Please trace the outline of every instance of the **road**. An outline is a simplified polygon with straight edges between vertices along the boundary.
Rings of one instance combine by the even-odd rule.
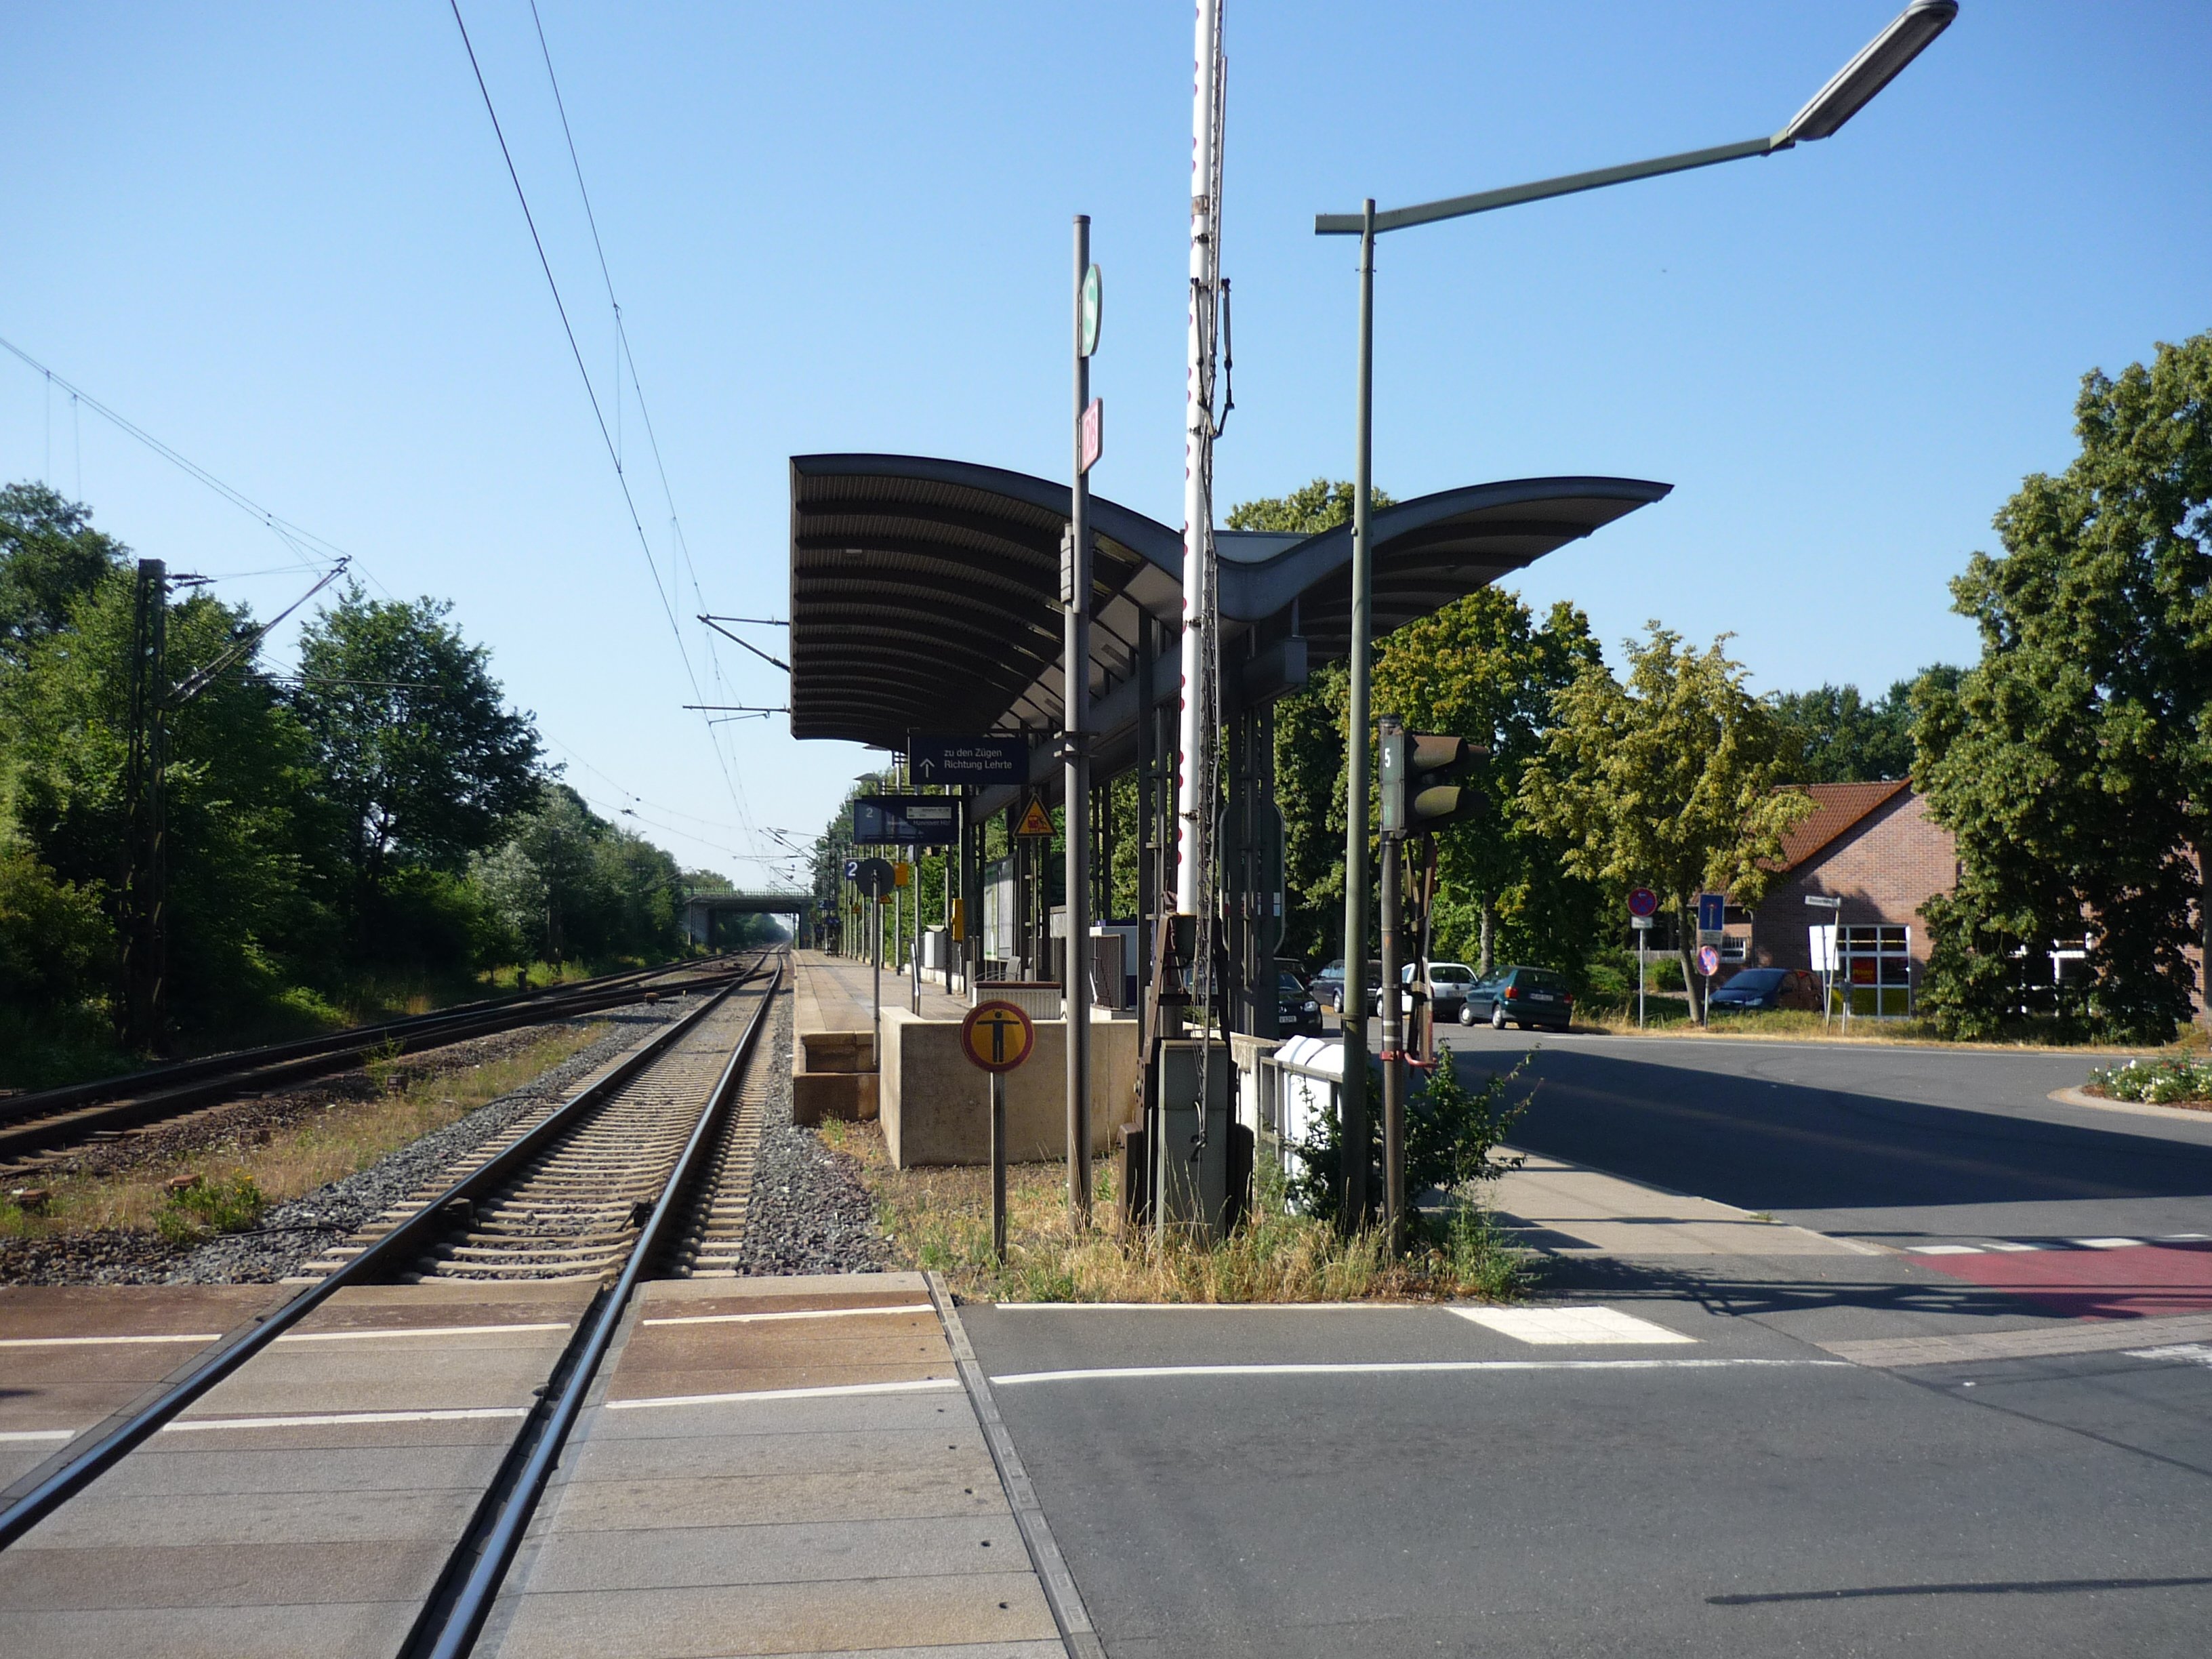
[[[1110,1654],[2197,1654],[2212,1608],[2204,1520],[2212,1482],[2212,1243],[2173,1236],[2212,1233],[2212,1118],[2119,1114],[2047,1099],[2083,1076],[2081,1059],[1885,1047],[1506,1035],[1454,1032],[1469,1068],[1537,1048],[1538,1099],[1514,1139],[1527,1148],[1777,1217],[1765,1254],[1565,1254],[1538,1298],[1546,1329],[1498,1329],[1444,1309],[974,1309],[968,1323],[999,1402]]]

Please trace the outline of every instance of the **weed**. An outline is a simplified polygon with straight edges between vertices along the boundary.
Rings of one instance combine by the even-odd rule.
[[[404,1043],[397,1036],[389,1038],[369,1051],[363,1063],[363,1070],[380,1093],[396,1093],[405,1085],[404,1072],[398,1063],[404,1053]]]
[[[213,1235],[246,1231],[257,1223],[269,1201],[249,1174],[240,1174],[223,1180],[199,1180],[173,1193],[153,1218],[155,1231],[170,1243],[181,1245],[198,1243]]]
[[[823,1142],[859,1158],[884,1234],[908,1265],[944,1273],[961,1295],[988,1300],[1194,1303],[1288,1302],[1509,1295],[1518,1279],[1518,1259],[1476,1205],[1463,1205],[1451,1217],[1425,1224],[1412,1251],[1394,1257],[1378,1231],[1341,1236],[1330,1223],[1290,1210],[1280,1176],[1264,1176],[1249,1214],[1224,1239],[1208,1244],[1182,1234],[1117,1236],[1073,1226],[1066,1207],[1064,1164],[1018,1164],[1008,1170],[1009,1250],[1003,1264],[992,1260],[987,1170],[974,1168],[897,1170],[892,1165],[876,1124],[823,1124]],[[1111,1214],[1112,1168],[1094,1165],[1093,1188],[1102,1214]]]

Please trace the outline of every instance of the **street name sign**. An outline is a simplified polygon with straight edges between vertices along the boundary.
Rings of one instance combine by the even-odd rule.
[[[853,841],[860,845],[950,845],[959,839],[959,801],[950,796],[888,795],[856,797],[853,804]]]
[[[908,743],[914,781],[928,785],[1025,783],[1029,777],[1029,749],[1027,740],[1020,734],[991,734],[971,736],[938,734],[912,734]]]

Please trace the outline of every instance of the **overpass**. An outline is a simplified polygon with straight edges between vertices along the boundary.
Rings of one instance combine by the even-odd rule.
[[[797,919],[795,935],[802,943],[811,938],[816,902],[811,892],[794,891],[754,893],[725,892],[696,893],[685,900],[679,917],[686,937],[703,945],[714,946],[716,919],[722,916],[760,915],[789,916]]]

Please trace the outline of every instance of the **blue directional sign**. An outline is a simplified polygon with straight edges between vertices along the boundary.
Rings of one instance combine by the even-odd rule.
[[[989,734],[978,736],[911,734],[910,749],[913,781],[927,785],[1026,783],[1029,780],[1029,750],[1027,739],[1019,734]]]
[[[1719,933],[1725,930],[1725,897],[1723,894],[1708,892],[1698,895],[1698,927],[1700,933]]]
[[[959,800],[952,796],[901,795],[858,797],[853,802],[853,840],[856,845],[950,845],[959,839]]]

